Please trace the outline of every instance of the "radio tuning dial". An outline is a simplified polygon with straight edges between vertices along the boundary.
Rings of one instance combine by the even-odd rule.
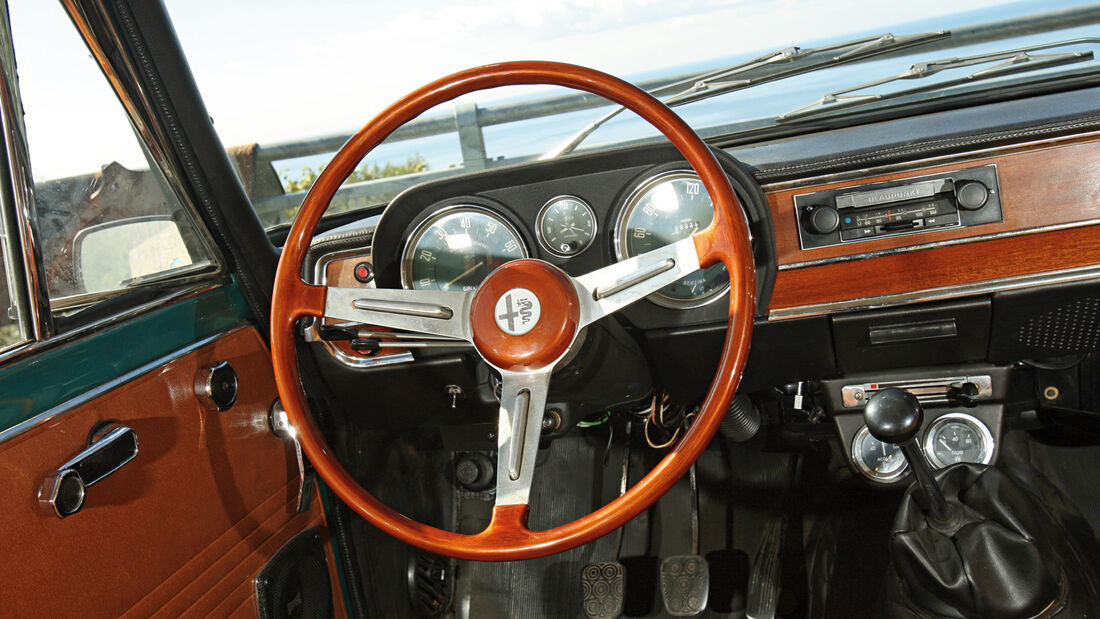
[[[976,210],[985,205],[989,197],[989,190],[984,184],[978,181],[967,181],[958,184],[956,187],[956,198],[959,207],[969,210]]]
[[[833,232],[838,228],[840,221],[839,215],[837,211],[834,207],[821,205],[812,205],[805,208],[802,215],[802,225],[808,231],[814,234],[828,234]]]

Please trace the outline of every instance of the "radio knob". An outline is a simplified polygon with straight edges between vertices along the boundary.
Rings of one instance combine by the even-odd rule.
[[[968,210],[976,210],[985,205],[988,200],[989,194],[988,188],[982,183],[978,181],[968,181],[957,184],[956,188],[956,198],[959,207]]]
[[[828,234],[833,232],[838,228],[840,221],[839,215],[836,209],[830,206],[816,205],[818,206],[809,206],[804,209],[801,220],[804,228],[810,232],[816,234]]]

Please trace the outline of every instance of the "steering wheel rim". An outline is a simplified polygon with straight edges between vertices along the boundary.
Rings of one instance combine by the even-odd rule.
[[[282,250],[275,281],[271,315],[272,360],[280,398],[305,452],[320,476],[347,505],[384,532],[411,545],[446,556],[495,561],[534,558],[574,548],[618,528],[656,501],[687,471],[713,437],[736,390],[747,357],[755,307],[755,270],[746,219],[725,173],[709,149],[691,128],[667,107],[633,85],[596,70],[563,63],[526,61],[492,64],[459,72],[424,85],[391,105],[349,139],[314,183],[303,203]],[[310,413],[298,372],[295,334],[299,318],[325,316],[327,288],[304,283],[299,275],[315,229],[334,194],[363,158],[393,131],[430,108],[464,94],[502,85],[556,85],[591,92],[628,108],[657,128],[671,141],[699,175],[714,203],[715,213],[710,225],[690,237],[701,267],[723,261],[729,271],[731,286],[727,333],[717,373],[694,421],[682,438],[648,474],[623,495],[578,520],[542,532],[527,529],[528,504],[496,504],[490,524],[480,533],[469,535],[446,531],[415,521],[384,504],[362,487],[339,462]]]

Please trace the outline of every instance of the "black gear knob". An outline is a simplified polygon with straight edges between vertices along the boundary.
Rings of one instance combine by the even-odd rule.
[[[894,388],[890,388],[875,393],[868,401],[864,410],[864,420],[872,436],[886,443],[899,445],[915,438],[919,432],[923,421],[923,410],[917,398],[907,391]]]
[[[931,469],[915,440],[920,430],[923,419],[923,410],[917,398],[907,391],[889,387],[871,396],[864,409],[864,420],[872,436],[884,442],[898,445],[914,474],[916,481],[924,496],[923,502],[929,515],[940,523],[950,521],[951,514],[942,491],[932,474]]]

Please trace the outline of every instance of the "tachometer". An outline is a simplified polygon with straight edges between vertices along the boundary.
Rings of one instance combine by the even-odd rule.
[[[619,259],[633,257],[682,239],[709,225],[713,217],[713,203],[698,175],[689,171],[672,171],[659,174],[646,180],[628,197],[619,214],[615,247]],[[651,295],[650,300],[660,305],[676,308],[695,307],[714,300],[729,287],[729,277],[725,266],[719,263],[693,273]]]
[[[482,207],[471,205],[456,205],[436,212],[417,226],[406,245],[403,253],[401,271],[403,285],[407,288],[449,291],[473,291],[490,272],[509,261],[528,257],[527,249],[515,228],[499,215]]]

